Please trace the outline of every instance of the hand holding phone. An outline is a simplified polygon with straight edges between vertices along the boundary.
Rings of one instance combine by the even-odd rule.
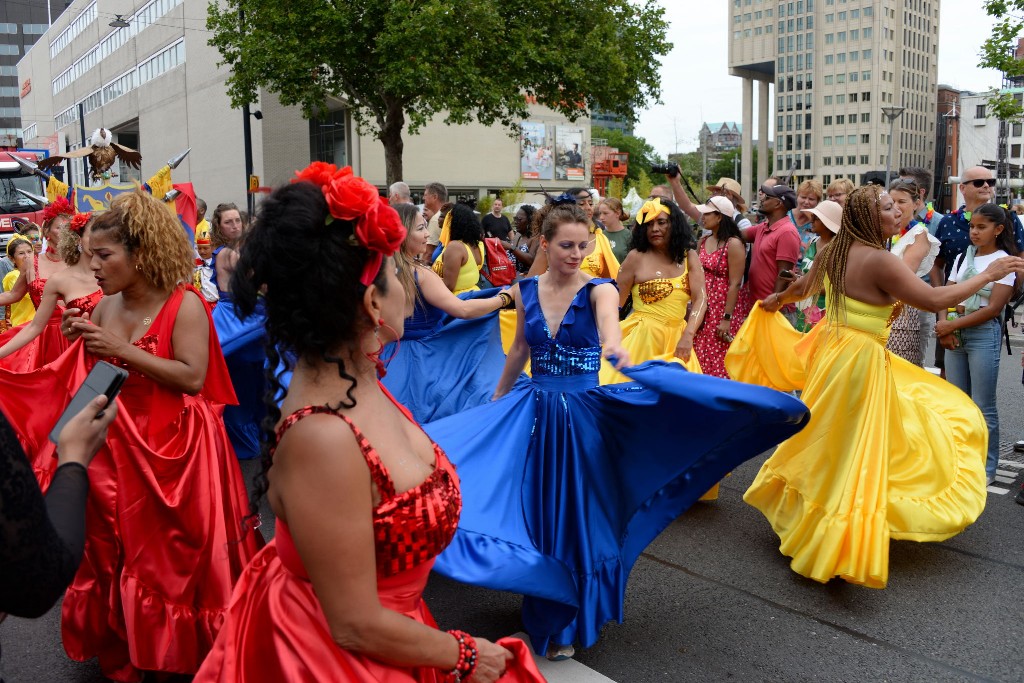
[[[62,432],[69,422],[89,407],[93,400],[100,396],[106,396],[105,407],[100,407],[97,412],[93,412],[91,419],[102,418],[104,413],[110,408],[114,408],[114,400],[128,376],[127,371],[103,361],[98,361],[74,395],[55,426],[51,431],[49,438],[51,442],[58,444]]]
[[[105,394],[94,398],[78,413],[70,419],[60,433],[57,447],[58,465],[74,462],[87,467],[96,453],[106,440],[107,428],[117,415],[118,407],[116,402],[109,403]]]

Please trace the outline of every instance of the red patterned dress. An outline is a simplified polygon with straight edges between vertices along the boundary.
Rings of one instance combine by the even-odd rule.
[[[275,538],[256,557],[239,580],[224,625],[212,651],[193,683],[227,682],[272,683],[283,681],[386,683],[439,683],[446,680],[446,673],[431,667],[409,668],[385,663],[360,653],[342,649],[333,641],[330,629],[285,522],[278,519]],[[381,499],[373,513],[378,595],[381,605],[436,629],[436,624],[421,596],[436,556],[449,545],[458,524],[462,504],[458,479],[444,452],[434,444],[435,470],[418,486],[398,494],[389,473],[372,445],[348,417],[323,406],[308,406],[289,415],[277,429],[278,442],[290,426],[309,415],[330,413],[345,421],[352,430]],[[503,639],[499,642],[516,654],[501,682],[543,682],[522,640]]]
[[[722,245],[716,250],[710,253],[705,250],[706,238],[699,243],[698,256],[704,270],[706,294],[708,308],[702,326],[695,335],[693,346],[702,370],[706,374],[722,378],[730,378],[723,362],[730,345],[718,338],[717,329],[723,319],[729,286],[729,270],[727,245]],[[730,334],[735,335],[743,323],[742,308],[738,299],[730,326]],[[739,296],[743,296],[742,290]]]

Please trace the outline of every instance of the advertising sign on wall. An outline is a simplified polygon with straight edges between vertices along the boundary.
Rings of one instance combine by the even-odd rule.
[[[554,176],[554,127],[541,122],[524,121],[520,123],[521,133],[521,178],[535,180],[552,180]]]

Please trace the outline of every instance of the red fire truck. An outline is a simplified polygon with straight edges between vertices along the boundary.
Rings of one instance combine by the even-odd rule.
[[[15,156],[36,163],[41,156],[33,152],[17,151],[0,151],[0,249],[4,249],[8,241],[20,225],[29,221],[41,224],[43,206],[37,201],[19,192],[20,189],[36,197],[45,197],[45,187],[41,178],[25,170],[23,166],[16,161]]]

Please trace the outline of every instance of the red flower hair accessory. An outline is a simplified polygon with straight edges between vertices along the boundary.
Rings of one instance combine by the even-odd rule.
[[[43,211],[43,219],[44,223],[53,219],[60,215],[74,216],[75,212],[70,202],[64,197],[58,197],[57,199],[46,206]]]
[[[399,249],[406,236],[406,231],[397,213],[378,192],[377,188],[362,178],[354,175],[350,165],[339,169],[332,164],[321,162],[313,162],[307,168],[297,172],[292,182],[310,182],[320,187],[324,194],[330,214],[327,225],[336,220],[355,221],[354,241],[371,252],[359,280],[365,286],[369,286],[377,276],[384,258],[393,254]]]
[[[82,235],[85,225],[92,219],[92,212],[86,212],[84,213],[75,214],[72,218],[69,226],[70,230],[80,236]]]

